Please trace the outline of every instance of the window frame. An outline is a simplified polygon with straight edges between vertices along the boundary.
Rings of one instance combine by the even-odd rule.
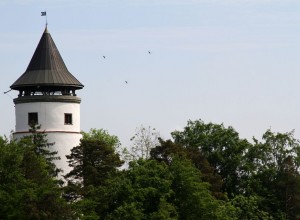
[[[72,113],[64,113],[64,124],[67,125],[73,125],[73,120]]]
[[[28,112],[28,125],[33,125],[31,124],[36,125],[38,124],[38,112]]]

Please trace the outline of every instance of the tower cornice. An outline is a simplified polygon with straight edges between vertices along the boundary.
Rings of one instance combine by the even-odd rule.
[[[73,96],[55,95],[38,95],[34,96],[22,96],[14,99],[14,104],[26,103],[39,102],[55,102],[72,103],[81,103],[81,98],[80,98],[77,96]]]

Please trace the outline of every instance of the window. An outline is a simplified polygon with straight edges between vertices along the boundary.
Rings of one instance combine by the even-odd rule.
[[[71,125],[72,123],[72,114],[68,113],[65,113],[65,124],[67,125]]]
[[[28,125],[34,125],[38,124],[38,113],[36,112],[30,112],[32,113],[28,113]]]

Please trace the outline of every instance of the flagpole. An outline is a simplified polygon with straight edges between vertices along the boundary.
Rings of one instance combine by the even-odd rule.
[[[46,24],[45,24],[47,28],[48,23],[47,18],[47,14],[46,10],[42,12],[41,11],[41,16],[45,16],[45,18]]]
[[[48,24],[47,19],[47,13],[45,9],[46,15],[46,28]]]

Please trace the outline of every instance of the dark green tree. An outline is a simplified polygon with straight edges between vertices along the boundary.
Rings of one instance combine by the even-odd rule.
[[[176,209],[173,204],[170,203],[173,193],[171,187],[172,181],[172,177],[166,165],[160,164],[153,160],[145,160],[141,159],[131,163],[129,169],[122,172],[122,180],[119,182],[114,181],[113,188],[111,189],[111,185],[106,185],[110,190],[107,191],[114,195],[110,200],[110,204],[117,203],[117,205],[113,205],[114,209],[107,213],[107,219],[177,219],[177,214]],[[110,194],[106,194],[108,199]],[[113,189],[116,192],[112,192]]]
[[[69,166],[73,168],[65,177],[68,181],[68,185],[64,189],[64,196],[68,201],[72,202],[72,205],[75,209],[78,216],[90,219],[98,219],[95,210],[97,202],[96,193],[97,188],[103,186],[108,179],[118,174],[118,169],[122,166],[123,162],[120,158],[116,150],[119,145],[119,139],[115,136],[109,135],[107,131],[100,129],[101,130],[91,129],[90,133],[83,133],[83,137],[80,142],[79,146],[74,147],[71,151],[71,154],[66,156],[69,162]]]
[[[186,148],[182,146],[184,145],[174,143],[170,140],[165,141],[161,139],[159,139],[160,144],[151,150],[151,158],[156,160],[160,162],[163,162],[169,165],[171,164],[174,158],[188,159],[191,160],[194,166],[199,169],[202,175],[201,176],[202,181],[210,183],[210,189],[215,197],[219,199],[225,199],[226,197],[221,191],[222,181],[219,175],[215,171],[213,167],[209,164],[207,160],[200,151],[194,148]]]
[[[41,144],[42,143],[46,143],[45,136],[41,136],[37,133],[16,142],[1,138],[0,145],[0,219],[68,219],[72,218],[72,213],[70,208],[66,201],[61,197],[62,191],[59,184],[60,182],[56,179],[55,168],[52,163],[53,155],[50,151],[45,152]],[[45,149],[48,146],[44,145]]]
[[[221,177],[224,185],[222,186],[223,192],[226,192],[230,198],[231,197],[242,192],[241,183],[241,179],[243,172],[243,167],[242,167],[245,154],[247,150],[251,145],[247,140],[239,138],[239,134],[231,127],[226,128],[222,123],[221,125],[210,123],[206,124],[200,120],[189,121],[183,131],[175,131],[171,133],[175,143],[178,144],[182,144],[185,148],[197,150],[207,159],[209,163]]]
[[[80,142],[79,146],[73,148],[70,155],[67,155],[67,159],[69,160],[69,165],[74,169],[64,176],[70,181],[74,183],[80,183],[83,187],[87,187],[90,185],[94,186],[98,186],[102,185],[107,177],[117,172],[117,168],[123,164],[119,156],[115,151],[114,147],[109,145],[101,140],[86,140],[84,137]]]
[[[29,149],[29,150],[26,155],[26,156],[30,157],[30,152],[37,156],[46,160],[46,168],[50,176],[57,177],[59,173],[61,170],[57,168],[54,162],[56,160],[60,160],[60,156],[57,156],[58,151],[52,151],[51,148],[55,143],[49,143],[47,139],[47,135],[44,131],[40,131],[41,129],[41,125],[37,125],[33,124],[30,127],[29,131],[31,132],[31,135],[26,136],[21,139],[20,142],[23,146]],[[27,170],[28,173],[32,172],[33,169],[29,168]],[[26,168],[26,164],[24,164],[25,169]]]
[[[282,211],[285,212],[285,218],[288,219],[300,219],[300,177],[299,172],[296,168],[295,163],[290,155],[283,162],[277,176],[277,184],[276,191],[278,196],[281,201]]]
[[[251,149],[250,147],[246,156],[247,164],[247,171],[249,171],[249,178],[243,183],[247,184],[246,191],[247,195],[257,195],[261,197],[260,209],[272,214],[277,219],[296,219],[300,217],[300,192],[299,188],[300,184],[299,168],[300,148],[299,141],[294,138],[293,132],[283,133],[274,133],[268,130],[264,133],[261,143],[254,138],[255,143]]]
[[[262,198],[258,196],[248,196],[238,195],[229,201],[236,208],[237,216],[239,220],[251,220],[270,219],[274,219],[271,214],[268,213],[262,210],[260,206]]]
[[[109,174],[117,171],[117,168],[121,166],[123,163],[120,158],[118,153],[116,151],[120,144],[120,143],[117,137],[109,134],[107,131],[100,129],[91,129],[89,133],[83,132],[83,137],[80,142],[79,146],[74,147],[71,151],[71,155],[67,155],[69,166],[73,168],[69,173],[65,175],[65,178],[69,180],[69,183],[78,184],[85,186],[91,185],[96,186],[101,185],[102,183]]]
[[[25,192],[27,190],[28,180],[25,179],[22,171],[21,166],[23,159],[23,153],[24,149],[14,142],[10,142],[7,138],[0,137],[0,219],[16,219],[24,214],[22,207],[22,199]]]
[[[132,162],[127,170],[121,171],[118,176],[108,179],[105,185],[99,187],[94,191],[97,204],[95,210],[100,219],[196,219],[236,219],[237,214],[235,208],[229,203],[217,200],[210,192],[208,183],[201,180],[201,172],[188,160],[174,157],[172,161],[169,165],[163,162],[159,162],[155,160],[144,160],[142,159]]]

